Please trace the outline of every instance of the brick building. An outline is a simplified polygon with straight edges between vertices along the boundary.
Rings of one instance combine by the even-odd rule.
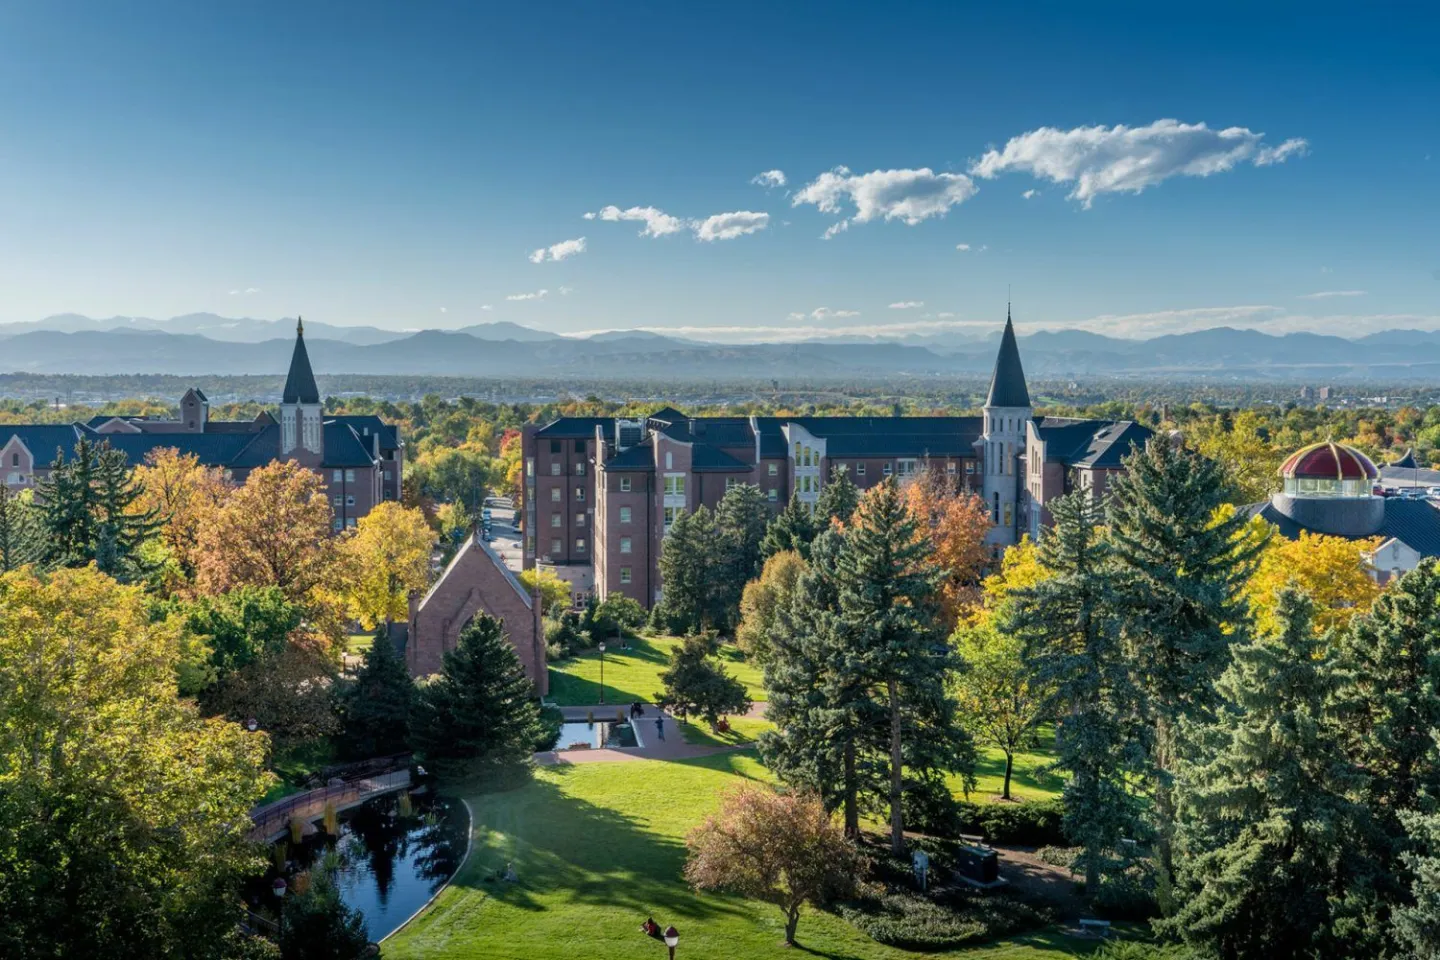
[[[703,504],[713,509],[730,485],[755,484],[778,513],[793,495],[813,506],[827,477],[841,468],[863,489],[894,476],[903,481],[925,466],[951,477],[957,487],[983,496],[995,522],[989,538],[997,553],[1027,533],[1035,537],[1050,520],[1044,503],[1074,489],[1102,490],[1126,453],[1149,437],[1150,430],[1128,421],[1081,420],[1034,416],[1011,319],[1007,316],[992,382],[981,417],[690,417],[668,406],[643,418],[565,418],[523,429],[525,472],[521,508],[524,566],[549,565],[580,594],[627,595],[649,607],[661,593],[658,563],[662,538],[678,514]]]
[[[334,514],[334,530],[351,527],[381,500],[399,500],[405,450],[396,428],[375,416],[325,416],[303,337],[303,323],[297,323],[297,336],[277,418],[266,411],[249,421],[219,421],[210,419],[208,398],[197,388],[190,388],[181,399],[178,419],[138,417],[96,417],[87,422],[64,425],[0,425],[0,480],[13,491],[32,487],[38,477],[47,475],[58,452],[69,453],[82,437],[105,442],[125,454],[131,465],[141,463],[150,451],[166,447],[197,456],[203,465],[221,468],[232,482],[243,483],[251,470],[281,459],[291,459],[321,474]]]

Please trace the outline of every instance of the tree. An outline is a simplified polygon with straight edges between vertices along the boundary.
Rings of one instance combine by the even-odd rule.
[[[504,634],[501,621],[481,613],[463,629],[455,649],[444,654],[442,672],[420,688],[412,721],[412,743],[427,764],[443,777],[458,779],[508,772],[527,763],[539,734],[540,724],[534,689],[515,651]]]
[[[683,720],[692,713],[702,716],[713,728],[722,714],[746,713],[751,706],[744,684],[729,675],[713,656],[713,639],[703,635],[693,634],[686,637],[680,645],[672,649],[669,666],[661,677],[664,688],[663,702],[671,709],[679,712]]]
[[[478,516],[485,498],[500,478],[497,461],[482,449],[468,445],[458,447],[444,447],[416,458],[414,468],[423,492],[437,500],[458,502],[463,505],[469,515]]]
[[[242,586],[276,587],[293,603],[312,605],[317,600],[313,593],[326,582],[333,566],[334,546],[331,536],[331,511],[320,475],[292,461],[278,461],[253,470],[246,481],[200,529],[201,559],[198,582],[203,593],[217,594]]]
[[[761,543],[766,533],[770,515],[768,504],[758,486],[740,483],[727,489],[715,512],[716,534],[723,553],[721,560],[721,596],[716,599],[723,616],[723,627],[730,628],[738,621],[738,610],[744,585],[760,575],[764,557],[761,552]]]
[[[848,524],[859,504],[860,494],[847,469],[843,465],[832,469],[830,476],[824,484],[815,504],[815,515],[819,520],[819,525],[828,525],[833,521],[843,525]]]
[[[307,887],[293,896],[282,911],[279,941],[282,960],[355,960],[366,955],[369,940],[361,912],[346,905],[342,899],[331,872],[322,865],[309,871]]]
[[[807,904],[820,908],[834,898],[852,895],[865,864],[853,843],[847,839],[819,800],[811,795],[775,792],[759,785],[741,785],[726,791],[718,813],[710,816],[687,836],[686,880],[697,889],[725,891],[774,904],[785,914],[785,945],[793,945],[801,910]]]
[[[201,640],[211,652],[209,659],[216,672],[216,679],[221,679],[265,656],[280,653],[291,635],[301,626],[303,609],[287,599],[277,587],[246,587],[212,597],[201,597],[189,602],[171,602],[169,607],[182,617],[186,631]]]
[[[767,558],[781,551],[793,550],[808,560],[810,544],[816,534],[815,523],[805,503],[800,500],[797,491],[792,496],[785,508],[770,522],[761,546],[762,553]]]
[[[158,532],[183,581],[194,581],[200,558],[200,529],[221,507],[231,491],[220,468],[202,466],[196,454],[181,454],[173,447],[164,447],[147,452],[144,464],[135,468],[135,479],[142,493],[133,506],[141,512],[153,514],[159,523]]]
[[[334,701],[337,667],[330,651],[328,638],[297,629],[279,649],[266,651],[245,666],[231,672],[201,697],[205,708],[239,722],[254,718],[280,747],[333,734],[339,730]]]
[[[378,504],[358,522],[354,532],[341,540],[338,547],[340,569],[344,572],[341,588],[348,610],[365,629],[373,630],[379,625],[408,618],[408,594],[423,590],[430,582],[431,555],[437,539],[420,511],[390,501]]]
[[[1117,602],[1125,645],[1144,717],[1151,727],[1149,773],[1157,840],[1157,860],[1163,879],[1171,875],[1170,839],[1175,819],[1171,783],[1177,763],[1190,748],[1184,737],[1185,724],[1208,722],[1215,702],[1214,683],[1228,663],[1231,642],[1244,638],[1250,623],[1243,591],[1254,570],[1259,547],[1238,537],[1246,522],[1244,515],[1224,515],[1225,477],[1220,463],[1161,438],[1153,440],[1124,459],[1125,471],[1111,480],[1107,505]]]
[[[984,541],[993,526],[982,497],[956,489],[954,483],[942,473],[927,466],[905,489],[906,504],[917,524],[917,529],[928,538],[934,552],[934,561],[943,573],[940,588],[941,609],[946,631],[952,630],[965,614],[979,603],[982,581],[990,564],[990,546]]]
[[[1070,775],[1064,788],[1066,833],[1081,849],[1087,892],[1093,897],[1109,855],[1124,837],[1134,837],[1140,809],[1130,790],[1130,779],[1141,770],[1147,750],[1144,733],[1137,722],[1138,698],[1122,646],[1112,590],[1110,546],[1102,535],[1098,505],[1083,491],[1051,501],[1052,527],[1035,549],[1045,575],[1034,584],[1011,593],[1012,613],[1000,628],[1021,638],[1037,682],[1052,687],[1061,717],[1056,736],[1056,767]]]
[[[724,578],[727,573],[723,544],[711,513],[703,504],[692,513],[683,513],[671,525],[663,540],[659,565],[663,589],[659,616],[671,633],[683,633],[724,625],[727,590]]]
[[[740,603],[740,618],[735,637],[737,646],[757,662],[763,663],[769,654],[769,638],[778,610],[789,603],[799,578],[806,568],[805,562],[796,551],[783,551],[766,558],[760,577],[744,585]]]
[[[75,567],[94,562],[100,570],[124,581],[136,580],[150,571],[150,564],[141,556],[141,545],[158,526],[154,512],[142,509],[138,501],[143,491],[133,477],[123,452],[112,449],[107,441],[96,444],[83,436],[75,446],[73,459],[66,460],[63,451],[58,452],[48,477],[39,478],[36,484],[49,560],[51,564]]]
[[[1011,783],[1015,754],[1031,742],[1038,724],[1052,706],[1051,691],[1034,677],[1025,656],[1024,644],[1019,638],[999,632],[992,619],[978,625],[961,628],[951,640],[965,666],[957,675],[954,683],[961,716],[967,729],[981,742],[995,746],[1006,755],[1002,799],[1011,800]]]
[[[1402,816],[1407,832],[1409,851],[1403,855],[1408,875],[1412,878],[1409,902],[1395,908],[1391,929],[1396,940],[1410,949],[1407,955],[1422,960],[1434,960],[1440,956],[1440,814],[1405,811]]]
[[[639,602],[627,596],[617,593],[611,593],[606,599],[594,607],[591,630],[592,638],[597,641],[616,636],[622,632],[633,633],[643,627],[646,621],[646,612]]]
[[[32,494],[28,490],[16,494],[0,483],[0,573],[11,571],[28,564],[41,562],[45,555],[44,528],[40,511],[34,504]]]
[[[529,594],[533,594],[538,585],[542,607],[542,614],[549,616],[557,615],[571,606],[572,592],[570,583],[562,579],[552,570],[535,567],[520,571],[518,578]]]
[[[1260,416],[1256,411],[1245,410],[1226,421],[1219,418],[1197,423],[1193,429],[1188,428],[1189,440],[1201,454],[1222,465],[1224,476],[1224,499],[1231,503],[1247,504],[1266,500],[1275,489],[1279,466],[1284,455],[1294,444],[1282,448],[1268,438]]]
[[[842,630],[853,650],[854,668],[867,682],[871,699],[885,710],[888,721],[889,803],[892,852],[904,855],[904,771],[958,770],[970,777],[974,762],[973,744],[955,720],[955,705],[946,688],[946,674],[955,664],[939,628],[937,596],[940,575],[930,561],[930,546],[906,508],[897,483],[892,478],[867,491],[851,520],[834,565],[837,607]]]
[[[1343,629],[1356,616],[1367,612],[1382,591],[1371,575],[1372,569],[1367,556],[1379,543],[1379,538],[1359,541],[1302,531],[1296,541],[1272,533],[1259,555],[1258,565],[1244,589],[1258,630],[1272,631],[1276,628],[1275,611],[1279,593],[1287,586],[1293,586],[1311,597],[1315,605],[1314,628],[1319,633]]]
[[[202,717],[193,702],[176,697],[179,636],[173,621],[151,622],[140,588],[121,585],[93,568],[57,570],[42,576],[27,568],[0,576],[0,955],[21,960],[73,956],[129,958],[190,957],[219,960],[241,918],[236,890],[241,881],[264,867],[247,838],[248,812],[274,780],[264,770],[266,739],[225,720]]]
[[[1352,955],[1331,941],[1334,904],[1345,899],[1359,861],[1350,847],[1364,813],[1349,797],[1361,782],[1358,770],[1344,758],[1330,700],[1344,681],[1328,643],[1311,629],[1311,601],[1288,589],[1279,598],[1276,617],[1281,629],[1234,648],[1232,663],[1216,685],[1224,706],[1204,729],[1206,757],[1196,763],[1182,762],[1178,785],[1180,822],[1176,845],[1179,887],[1178,909],[1160,928],[1219,956],[1275,958]]]
[[[415,695],[415,688],[404,661],[397,654],[390,640],[388,628],[381,626],[377,631],[362,668],[353,680],[341,688],[338,698],[342,742],[348,755],[358,759],[397,754],[408,749],[411,716]]]

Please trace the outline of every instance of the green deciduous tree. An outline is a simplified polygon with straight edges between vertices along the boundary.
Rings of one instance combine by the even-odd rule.
[[[16,494],[0,483],[0,573],[11,571],[27,564],[42,562],[46,553],[42,515],[33,502],[33,498],[28,490]]]
[[[797,581],[806,568],[805,562],[796,551],[782,551],[766,559],[760,576],[745,585],[740,602],[740,620],[737,626],[735,640],[740,649],[757,662],[763,663],[769,656],[769,638],[779,611],[788,605],[795,590]]]
[[[404,661],[398,656],[389,638],[389,630],[382,626],[378,630],[370,648],[366,653],[364,665],[353,680],[341,687],[338,697],[341,742],[347,755],[358,759],[396,754],[408,749],[411,717],[415,695],[415,688]]]
[[[528,761],[539,734],[539,720],[534,689],[499,620],[481,613],[462,630],[456,649],[445,653],[441,673],[420,688],[412,723],[412,742],[427,764],[444,777],[459,779],[519,768]]]
[[[692,713],[703,717],[712,727],[723,714],[745,713],[751,707],[744,684],[732,677],[714,657],[714,640],[710,637],[696,634],[687,636],[681,644],[672,650],[669,665],[661,677],[664,689],[662,701],[669,709],[679,712],[683,719]]]
[[[1038,724],[1053,706],[1051,689],[1035,676],[1025,656],[1024,643],[1017,637],[1000,632],[988,616],[981,624],[961,628],[951,639],[964,664],[954,681],[961,717],[966,727],[979,742],[997,747],[1006,755],[1002,799],[1011,800],[1011,783],[1015,754],[1032,742]]]

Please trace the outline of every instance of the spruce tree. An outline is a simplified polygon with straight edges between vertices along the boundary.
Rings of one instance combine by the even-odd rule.
[[[1221,701],[1214,720],[1198,731],[1205,757],[1197,762],[1182,761],[1177,784],[1179,821],[1176,837],[1177,911],[1159,927],[1220,958],[1292,958],[1353,955],[1333,939],[1334,905],[1347,898],[1361,865],[1352,846],[1365,812],[1351,798],[1363,778],[1343,754],[1332,698],[1346,680],[1337,667],[1328,637],[1317,638],[1312,628],[1312,603],[1296,590],[1284,590],[1277,601],[1278,631],[1232,649],[1232,663],[1216,685]]]
[[[16,494],[0,483],[0,573],[11,571],[27,564],[42,562],[45,552],[41,514],[33,503],[28,493]]]
[[[1061,717],[1057,733],[1055,767],[1069,774],[1064,790],[1065,807],[1064,828],[1071,841],[1082,847],[1081,857],[1088,895],[1096,894],[1101,875],[1123,838],[1134,837],[1140,809],[1130,790],[1132,776],[1142,768],[1145,754],[1144,731],[1136,721],[1137,697],[1121,644],[1120,627],[1115,615],[1110,548],[1101,531],[1099,507],[1085,491],[1061,497],[1049,504],[1054,524],[1037,546],[1038,560],[1048,575],[1040,582],[1012,593],[1012,608],[1001,628],[1022,637],[1037,683],[1054,691],[1055,713]]]
[[[362,668],[353,680],[341,690],[339,700],[342,742],[348,755],[357,759],[391,755],[405,751],[409,745],[410,721],[416,691],[404,661],[398,656],[389,638],[389,629],[382,625],[377,631]]]
[[[808,561],[811,542],[816,536],[816,526],[808,509],[800,499],[797,491],[792,496],[785,508],[770,521],[761,545],[761,552],[766,559],[776,553],[787,550],[794,550]]]
[[[1218,462],[1159,437],[1125,459],[1126,470],[1111,481],[1107,505],[1117,597],[1125,644],[1147,724],[1152,728],[1148,777],[1155,823],[1157,861],[1166,881],[1171,869],[1170,842],[1174,816],[1171,783],[1176,763],[1187,752],[1180,733],[1186,723],[1210,720],[1215,699],[1214,684],[1227,664],[1230,643],[1245,636],[1249,610],[1242,593],[1264,541],[1237,548],[1238,535],[1247,518],[1238,512],[1216,521],[1225,496],[1225,472]]]
[[[76,444],[73,459],[67,461],[62,450],[53,463],[50,476],[37,481],[49,562],[61,566],[83,566],[93,561],[101,571],[123,581],[137,579],[151,570],[141,554],[141,545],[159,526],[154,510],[142,511],[133,508],[143,491],[135,479],[124,454],[103,442],[97,445],[84,436]]]
[[[726,597],[724,578],[724,550],[712,513],[703,504],[692,513],[682,513],[671,525],[663,540],[659,565],[662,587],[661,613],[659,619],[671,633],[686,633],[724,624],[724,605]]]
[[[932,561],[929,540],[919,532],[893,477],[867,493],[853,517],[834,564],[839,625],[850,649],[848,667],[865,679],[871,700],[885,712],[887,723],[885,739],[892,852],[904,855],[903,795],[907,768],[921,777],[938,769],[973,774],[974,746],[957,721],[954,701],[946,689],[947,672],[957,665],[940,628],[938,593],[941,574]]]
[[[663,701],[667,707],[680,713],[683,719],[692,713],[703,717],[713,728],[721,714],[747,713],[751,706],[744,684],[732,677],[714,658],[714,639],[693,633],[671,651],[670,665],[661,677],[664,689]]]
[[[442,672],[421,687],[412,719],[412,743],[425,762],[443,777],[459,779],[511,770],[527,762],[541,731],[533,687],[499,620],[482,613],[462,630],[456,648],[444,654]]]
[[[830,476],[825,483],[816,502],[815,514],[825,526],[832,520],[848,525],[860,501],[860,493],[844,466],[833,468]]]
[[[1409,851],[1402,856],[1410,882],[1409,896],[1404,904],[1395,908],[1392,922],[1388,928],[1395,942],[1410,951],[1402,955],[1420,960],[1437,960],[1440,956],[1440,814],[1410,811],[1401,815],[1407,830]]]
[[[750,484],[738,484],[727,489],[715,512],[715,524],[718,539],[723,552],[720,561],[723,565],[717,606],[723,614],[723,622],[718,625],[730,630],[738,623],[740,600],[745,584],[759,576],[764,559],[761,548],[770,517],[768,505],[758,486]]]

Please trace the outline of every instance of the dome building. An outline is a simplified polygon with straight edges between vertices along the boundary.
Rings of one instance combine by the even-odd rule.
[[[1440,556],[1440,510],[1425,500],[1387,498],[1376,491],[1381,472],[1365,454],[1347,444],[1325,441],[1306,446],[1288,456],[1279,469],[1283,487],[1266,502],[1250,505],[1243,510],[1250,516],[1260,516],[1278,528],[1280,535],[1297,540],[1302,531],[1354,539],[1381,538],[1381,542],[1371,557],[1375,577],[1382,583],[1417,566],[1424,557]]]

